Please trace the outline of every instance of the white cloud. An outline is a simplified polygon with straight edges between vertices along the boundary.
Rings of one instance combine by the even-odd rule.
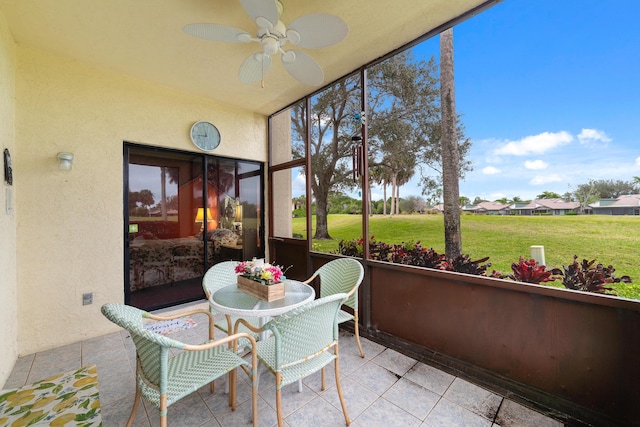
[[[300,173],[292,179],[292,195],[293,197],[297,197],[306,193],[306,185],[305,176]]]
[[[545,162],[541,160],[536,160],[534,161],[525,161],[524,165],[526,169],[534,170],[538,170],[545,169],[548,167],[548,163]]]
[[[542,154],[559,146],[567,144],[573,141],[573,136],[565,131],[554,133],[546,132],[536,135],[525,137],[519,140],[509,142],[493,151],[494,155],[511,155],[520,156],[536,154]]]
[[[492,166],[489,166],[482,169],[482,173],[488,175],[493,175],[501,173],[501,170],[498,169]]]
[[[384,197],[383,193],[380,193],[372,191],[371,196],[371,200],[376,201],[383,200],[384,198]],[[389,197],[389,195],[386,196]]]
[[[585,144],[592,143],[598,141],[602,142],[607,143],[613,140],[607,136],[604,131],[599,130],[595,129],[587,129],[583,128],[581,132],[577,137],[581,144]]]
[[[563,181],[563,179],[560,175],[556,174],[552,174],[548,175],[539,175],[530,180],[530,184],[533,185],[541,185],[553,182],[559,182]]]
[[[635,161],[636,165],[640,166],[640,157],[637,157]]]

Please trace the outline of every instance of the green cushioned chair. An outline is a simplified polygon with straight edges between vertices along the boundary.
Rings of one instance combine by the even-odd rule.
[[[242,324],[255,332],[270,331],[273,335],[257,343],[257,355],[261,362],[276,376],[276,407],[279,427],[283,426],[281,390],[283,386],[297,381],[322,369],[322,390],[326,389],[324,367],[333,361],[334,365],[337,390],[347,426],[350,422],[340,383],[338,340],[338,312],[341,306],[348,298],[348,294],[342,293],[318,299],[275,318],[266,323],[261,329],[254,328],[243,319],[238,320],[235,331]]]
[[[159,409],[161,426],[165,427],[167,423],[167,410],[170,405],[208,384],[213,393],[213,381],[224,374],[231,373],[229,404],[235,411],[235,391],[237,367],[251,366],[250,373],[253,391],[253,424],[257,427],[257,363],[255,341],[253,337],[246,333],[239,333],[214,341],[214,317],[206,310],[193,310],[170,316],[157,316],[131,306],[109,303],[102,306],[102,313],[111,321],[125,329],[130,333],[136,348],[137,365],[136,370],[136,396],[127,426],[133,423],[141,395]],[[194,315],[200,313],[209,317],[209,340],[199,345],[187,344],[143,328],[143,319],[150,319],[156,321],[164,321]],[[239,338],[247,340],[251,347],[251,365],[236,354],[236,348],[227,347],[230,342],[236,343]],[[172,348],[182,350],[177,356],[171,356],[170,352]]]
[[[354,327],[356,340],[362,359],[365,355],[360,342],[358,316],[358,289],[364,277],[364,270],[362,264],[355,259],[349,258],[341,258],[330,261],[319,268],[305,283],[311,283],[316,277],[320,277],[320,297],[324,297],[338,293],[347,293],[349,297],[344,305],[352,309],[353,314],[347,311],[341,309],[338,314],[338,323],[342,323],[350,320],[354,320]]]

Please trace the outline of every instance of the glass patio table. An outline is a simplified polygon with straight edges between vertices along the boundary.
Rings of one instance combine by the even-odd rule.
[[[225,286],[214,292],[209,299],[210,306],[216,311],[230,316],[245,317],[255,317],[259,318],[259,326],[262,327],[268,320],[271,317],[279,315],[312,301],[315,299],[315,291],[313,287],[299,281],[288,279],[284,282],[285,286],[285,297],[274,301],[267,301],[244,292],[237,288],[237,283]],[[262,332],[259,339],[266,339],[269,332]],[[298,380],[298,391],[302,393],[302,381]],[[260,369],[258,372],[258,379],[260,374]]]
[[[313,287],[299,281],[288,279],[284,282],[285,288],[285,297],[274,301],[267,301],[244,292],[238,289],[236,284],[232,284],[219,289],[213,293],[209,299],[209,303],[214,310],[221,313],[233,316],[244,317],[256,317],[261,319],[261,324],[270,317],[277,316],[314,300],[316,295]]]

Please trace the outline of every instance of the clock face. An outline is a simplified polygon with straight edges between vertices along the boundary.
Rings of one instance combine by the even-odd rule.
[[[198,121],[191,126],[190,136],[193,143],[200,149],[204,151],[211,151],[215,149],[219,146],[221,138],[218,130],[212,123],[204,121]]]

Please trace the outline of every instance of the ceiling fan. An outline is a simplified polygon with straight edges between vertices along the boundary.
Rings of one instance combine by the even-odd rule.
[[[258,42],[261,46],[262,50],[248,56],[240,66],[238,74],[239,80],[247,85],[262,81],[272,62],[272,55],[280,53],[283,65],[292,77],[305,84],[318,87],[325,80],[322,68],[311,56],[300,50],[283,50],[287,43],[303,48],[314,49],[326,47],[336,44],[345,38],[348,32],[348,25],[340,18],[330,14],[322,13],[305,15],[291,22],[287,27],[279,18],[283,9],[279,0],[239,0],[248,15],[256,22],[258,29],[255,36],[244,30],[215,23],[195,23],[184,26],[183,31],[192,36],[206,40],[236,43]]]

